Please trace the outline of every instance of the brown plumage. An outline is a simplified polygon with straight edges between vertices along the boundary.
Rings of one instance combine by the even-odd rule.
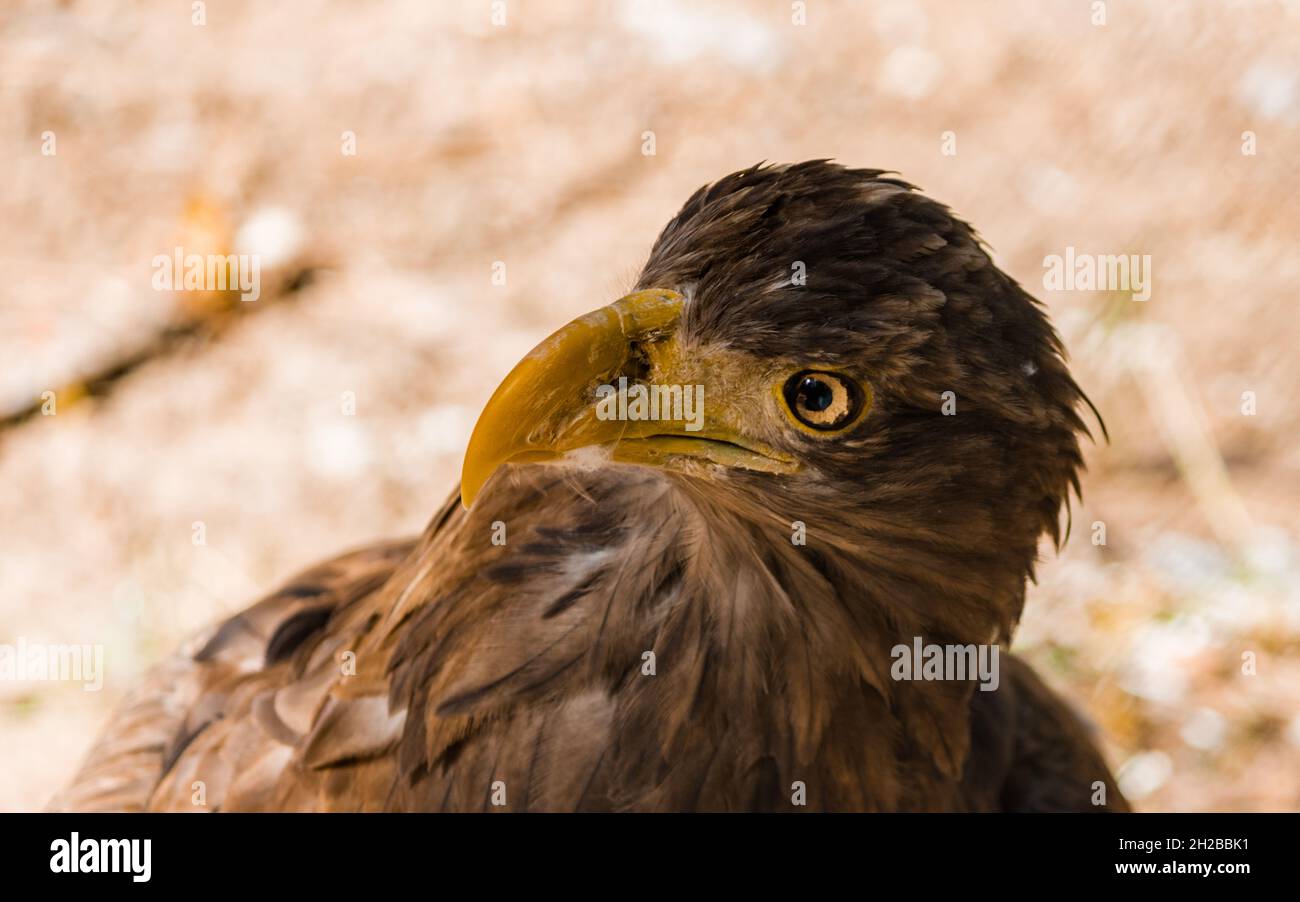
[[[1039,306],[991,261],[968,226],[900,180],[819,161],[741,171],[695,193],[659,237],[634,294],[565,328],[522,362],[490,402],[469,446],[462,493],[454,493],[418,539],[359,551],[311,569],[156,670],[130,698],[56,807],[79,809],[360,810],[1120,810],[1127,808],[1084,726],[1020,661],[1004,653],[996,692],[968,680],[896,681],[890,650],[917,637],[935,644],[1008,643],[1043,532],[1054,538],[1079,469],[1082,394],[1068,373],[1059,341]],[[595,387],[624,376],[635,385],[703,385],[705,428],[601,422],[591,412]],[[828,429],[802,421],[845,409],[843,425]],[[811,370],[811,395],[789,392]]]

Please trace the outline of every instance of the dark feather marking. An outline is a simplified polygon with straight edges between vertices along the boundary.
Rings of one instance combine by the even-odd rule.
[[[574,804],[573,810],[578,811],[583,811],[587,798],[593,784],[605,761],[608,750],[608,748],[604,748],[601,752],[596,762],[586,780]]]
[[[546,729],[549,723],[549,719],[544,718],[542,722],[538,727],[535,736],[525,786],[525,792],[522,810],[528,811],[533,791],[533,782],[537,763],[541,750]]]
[[[223,718],[219,712],[215,717],[204,721],[192,730],[180,737],[178,741],[174,741],[162,763],[159,777],[167,775],[183,753],[205,729],[218,720]]]
[[[296,598],[307,598],[314,597],[325,594],[331,590],[318,584],[304,583],[296,583],[285,587],[275,594],[283,597]]]
[[[442,531],[460,506],[460,485],[458,485],[444,504],[442,509],[436,516],[432,525],[432,533],[436,535]]]
[[[280,624],[267,645],[263,665],[268,668],[288,658],[311,636],[324,628],[334,610],[333,604],[307,608],[298,612]]]
[[[578,623],[572,626],[541,650],[502,676],[485,684],[463,692],[443,701],[435,711],[440,716],[451,716],[463,713],[477,701],[521,672],[536,661],[544,659],[551,650],[557,646],[582,624]]]
[[[445,788],[441,799],[436,809],[438,811],[447,811],[447,803],[455,786],[455,781],[448,778],[445,782]]]
[[[603,574],[598,573],[592,575],[578,587],[564,594],[545,609],[541,616],[543,620],[550,619],[567,610],[579,600],[589,593]]]

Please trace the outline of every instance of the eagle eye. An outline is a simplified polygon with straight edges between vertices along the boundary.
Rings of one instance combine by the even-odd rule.
[[[788,378],[783,389],[783,397],[790,412],[798,422],[814,430],[821,431],[839,430],[856,421],[863,407],[864,392],[855,382],[841,375],[820,371],[802,371]]]

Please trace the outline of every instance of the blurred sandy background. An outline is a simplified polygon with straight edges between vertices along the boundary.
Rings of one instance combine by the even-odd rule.
[[[790,2],[428,3],[207,2],[202,26],[189,0],[147,2],[4,2],[0,17],[0,642],[102,643],[107,674],[101,693],[53,682],[0,682],[0,809],[37,809],[68,776],[124,689],[198,627],[242,608],[298,568],[353,544],[419,530],[452,486],[474,416],[503,373],[536,341],[571,317],[615,298],[631,284],[659,228],[697,185],[754,162],[824,158],[897,170],[978,226],[1002,266],[1047,302],[1071,350],[1077,377],[1106,417],[1113,440],[1093,447],[1071,541],[1059,556],[1048,547],[1016,646],[1100,726],[1124,787],[1142,810],[1300,809],[1300,410],[1296,166],[1300,158],[1300,3],[1108,2],[1103,26],[1091,1],[807,3],[802,27]],[[152,290],[150,260],[182,243],[189,252],[261,252],[264,295],[257,303]],[[1043,257],[1066,250],[1152,255],[1154,293],[1144,305],[1112,292],[1043,292]],[[44,391],[56,392],[57,415],[34,412]],[[1255,654],[1256,674],[1242,674],[1242,653]],[[956,155],[942,154],[944,132],[955,133]],[[1254,392],[1256,414],[1242,414],[1243,392]],[[495,262],[505,263],[506,285],[492,284]]]

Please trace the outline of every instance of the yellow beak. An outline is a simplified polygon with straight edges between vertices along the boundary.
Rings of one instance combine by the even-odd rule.
[[[710,402],[705,387],[684,385],[678,391],[697,391],[704,404],[694,424],[681,419],[609,419],[598,403],[624,376],[626,384],[669,383],[682,357],[675,335],[684,300],[675,290],[651,289],[632,294],[572,321],[539,344],[514,367],[488,401],[471,435],[462,470],[461,493],[463,506],[469,508],[489,478],[504,464],[555,461],[580,448],[607,448],[609,460],[624,463],[669,467],[695,461],[769,472],[792,472],[800,468],[793,458],[744,435],[735,420],[737,404]]]

